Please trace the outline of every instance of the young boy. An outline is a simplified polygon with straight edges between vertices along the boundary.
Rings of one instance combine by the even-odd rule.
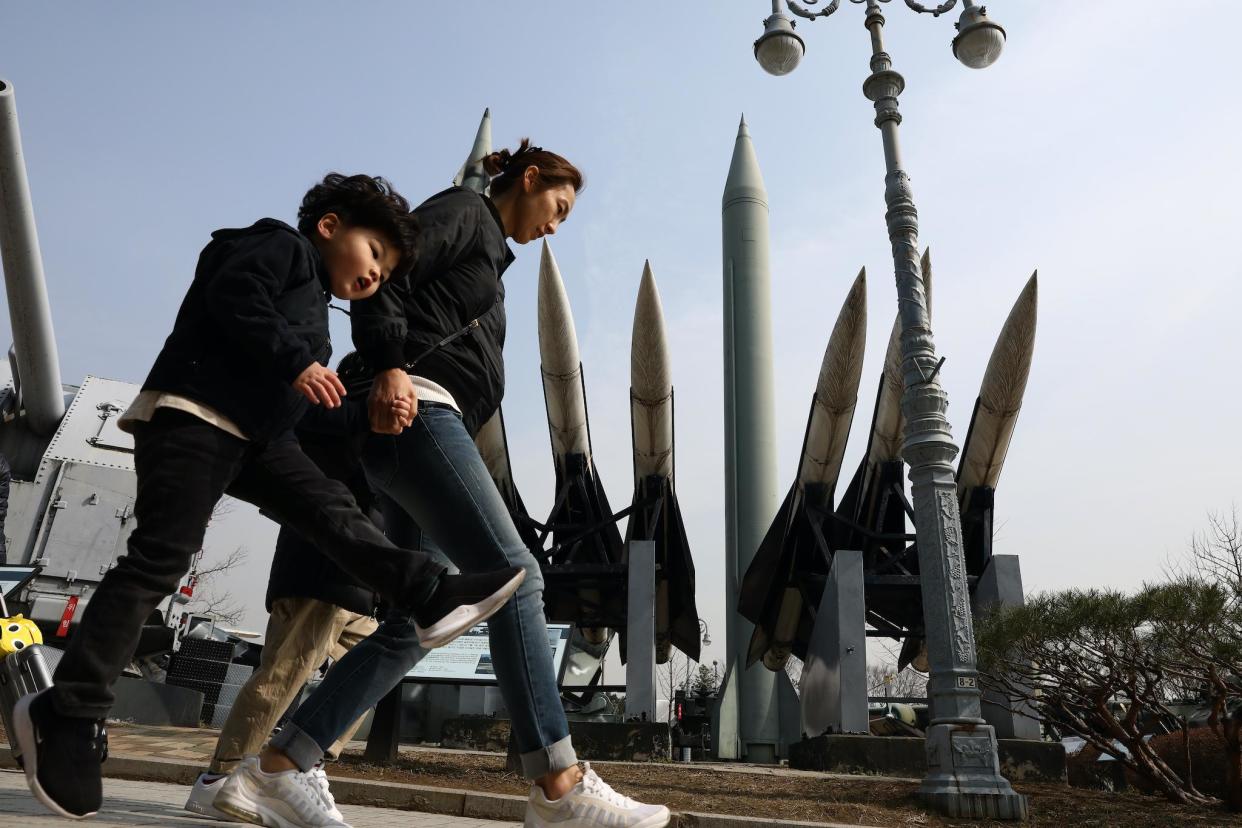
[[[345,389],[326,363],[330,350],[326,303],[329,294],[348,301],[369,297],[391,276],[403,277],[413,257],[416,233],[407,202],[382,179],[331,174],[308,192],[301,205],[298,228],[266,218],[248,228],[217,231],[204,251],[173,328],[142,389],[121,421],[135,435],[136,525],[125,554],[105,577],[87,605],[81,623],[57,669],[52,688],[22,699],[14,710],[15,735],[22,750],[28,784],[41,802],[62,817],[93,816],[102,802],[101,763],[106,757],[105,717],[113,701],[111,687],[135,650],[141,622],[178,584],[202,542],[212,507],[225,492],[251,502],[312,542],[351,575],[376,590],[390,606],[412,608],[425,647],[442,646],[500,608],[521,583],[523,569],[500,570],[473,576],[452,575],[426,554],[393,546],[362,513],[346,486],[325,476],[288,434],[309,404],[338,407]],[[271,783],[305,795],[299,780],[273,777]]]

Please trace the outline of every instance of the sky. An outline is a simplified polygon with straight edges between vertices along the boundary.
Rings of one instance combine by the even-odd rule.
[[[304,189],[329,170],[383,174],[415,202],[445,188],[467,154],[484,107],[491,107],[495,146],[514,146],[522,135],[575,161],[589,180],[573,214],[552,242],[573,308],[582,355],[597,465],[614,508],[632,497],[628,383],[632,313],[644,260],[651,260],[667,320],[677,404],[677,485],[698,574],[698,606],[713,638],[703,660],[724,659],[721,195],[740,117],[744,112],[766,183],[770,204],[775,393],[780,494],[792,483],[820,360],[833,322],[856,272],[867,267],[869,330],[860,402],[842,474],[851,474],[865,446],[867,421],[896,302],[884,217],[882,144],[861,89],[870,56],[861,7],[848,2],[830,19],[799,24],[808,55],[789,77],[768,77],[752,58],[767,0],[722,0],[716,3],[430,2],[109,3],[0,0],[0,76],[14,86],[65,383],[93,375],[141,383],[164,338],[210,231],[270,216],[291,220]],[[935,19],[887,4],[886,47],[905,79],[900,142],[934,269],[934,326],[955,437],[961,442],[995,337],[1027,278],[1039,270],[1039,331],[1025,403],[997,491],[996,552],[1019,554],[1027,591],[1083,586],[1130,588],[1159,577],[1212,512],[1242,501],[1237,435],[1242,396],[1232,353],[1241,265],[1234,254],[1242,174],[1232,137],[1242,133],[1242,99],[1231,84],[1242,3],[1142,0],[993,0],[987,10],[1009,33],[1005,52],[991,69],[969,71],[951,57],[954,13]],[[553,470],[539,379],[535,308],[538,248],[528,244],[509,270],[506,419],[516,482],[533,515],[546,515],[553,498]],[[248,609],[242,626],[263,628],[263,589],[276,529],[249,508],[239,508],[210,530],[208,555],[246,546],[249,562],[227,584]],[[348,350],[348,329],[338,314],[333,328],[338,357]]]

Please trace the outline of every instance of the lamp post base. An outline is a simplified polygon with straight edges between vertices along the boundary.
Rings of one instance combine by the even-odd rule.
[[[1027,798],[1013,790],[1009,782],[1000,775],[995,732],[991,725],[967,723],[935,723],[927,730],[926,749],[928,772],[919,789],[919,799],[924,805],[941,814],[955,818],[984,818],[1023,821],[1028,817]]]

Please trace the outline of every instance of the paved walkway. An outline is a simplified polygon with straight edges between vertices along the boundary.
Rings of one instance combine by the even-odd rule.
[[[207,828],[225,824],[193,815],[182,809],[188,790],[186,786],[105,778],[104,783],[105,800],[103,809],[96,818],[79,824],[93,828],[127,828],[131,826],[158,826]],[[343,805],[340,809],[353,828],[517,828],[521,823],[496,822],[424,813],[358,806]],[[42,828],[46,826],[66,826],[73,823],[53,816],[31,795],[20,772],[0,771],[0,825],[4,828]]]

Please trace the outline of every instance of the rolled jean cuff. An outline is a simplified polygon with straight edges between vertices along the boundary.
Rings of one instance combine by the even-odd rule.
[[[307,772],[314,768],[324,757],[324,749],[309,735],[295,724],[287,723],[270,741],[270,746],[279,750],[283,753],[303,772]]]
[[[554,771],[558,771],[576,765],[578,760],[569,735],[549,746],[521,754],[521,762],[524,776],[528,779],[536,779]]]

